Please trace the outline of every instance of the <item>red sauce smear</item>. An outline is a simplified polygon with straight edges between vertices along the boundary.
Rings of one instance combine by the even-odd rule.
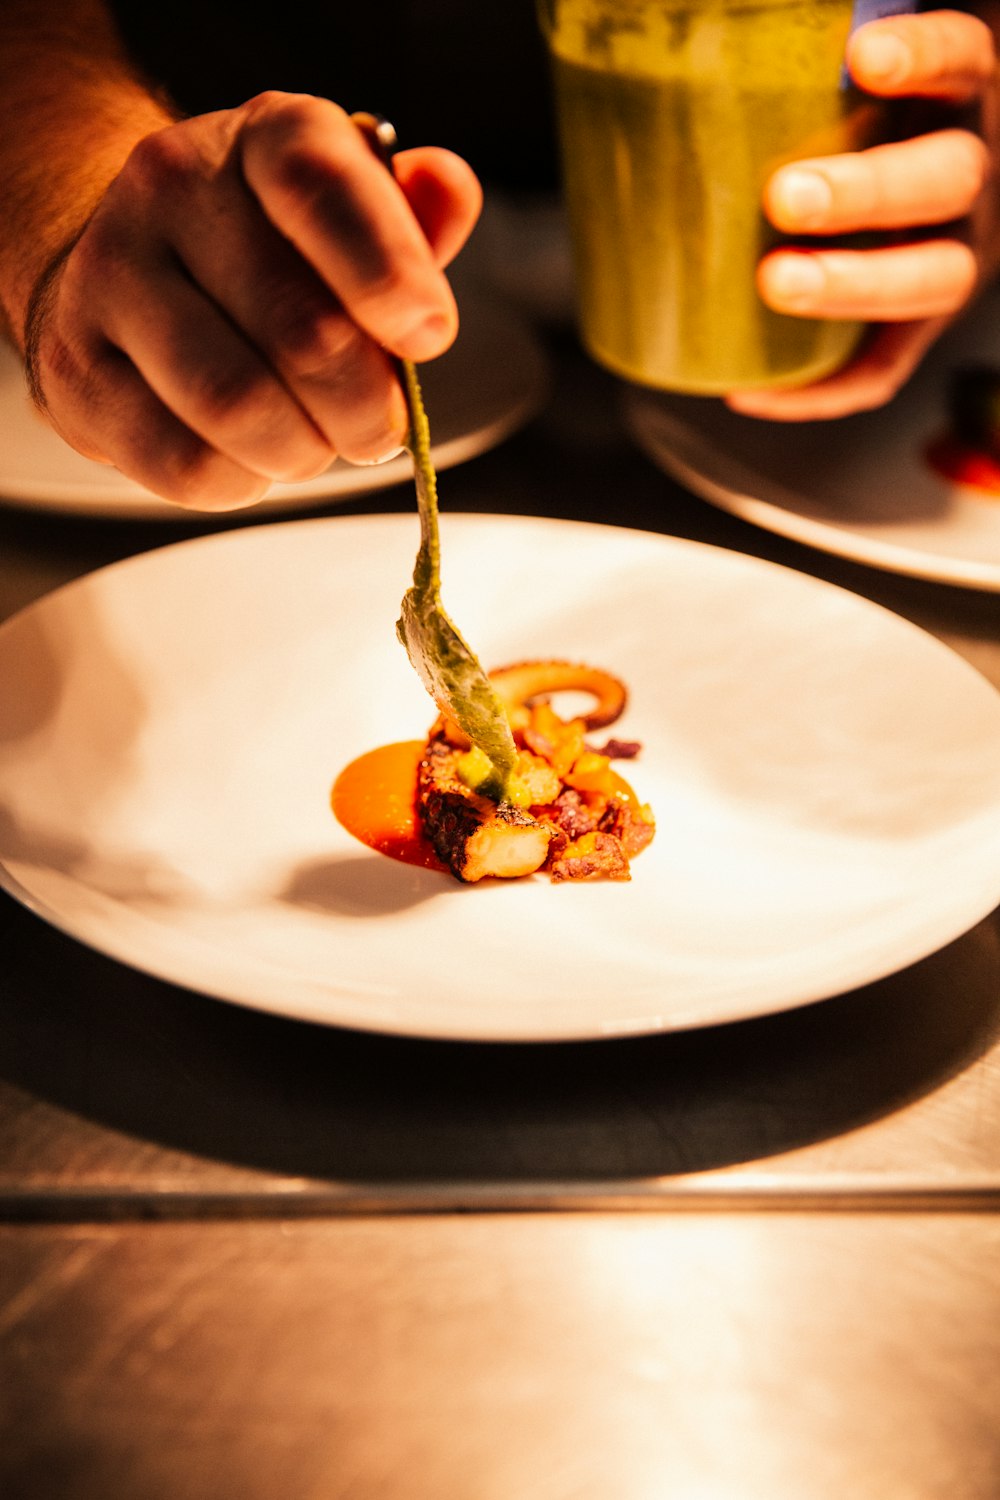
[[[949,480],[981,490],[995,496],[1000,496],[1000,463],[986,453],[964,444],[951,434],[946,434],[930,442],[925,451],[925,455],[932,468]]]

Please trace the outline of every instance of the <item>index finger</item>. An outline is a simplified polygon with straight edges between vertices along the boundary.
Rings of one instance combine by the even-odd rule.
[[[965,102],[983,91],[996,73],[996,50],[992,30],[979,18],[956,11],[942,10],[915,15],[905,14],[871,21],[858,29],[847,43],[847,63],[854,81],[867,92],[888,97],[911,96]]]
[[[374,155],[350,117],[332,102],[304,95],[262,95],[247,106],[238,140],[243,176],[267,217],[326,282],[350,316],[371,338],[397,355],[419,361],[437,356],[451,344],[457,329],[457,312],[450,288],[400,187]]]

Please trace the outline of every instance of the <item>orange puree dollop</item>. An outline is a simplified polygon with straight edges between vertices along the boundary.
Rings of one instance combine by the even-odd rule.
[[[445,867],[420,828],[416,808],[417,770],[426,742],[415,740],[385,745],[365,753],[345,767],[334,783],[331,795],[332,810],[343,827],[365,845],[391,858],[419,867],[444,871]]]

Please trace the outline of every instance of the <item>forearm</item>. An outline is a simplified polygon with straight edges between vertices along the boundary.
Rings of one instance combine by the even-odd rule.
[[[63,245],[82,227],[138,140],[176,118],[167,103],[158,99],[133,68],[103,0],[0,0],[0,96],[4,101],[5,123],[0,139],[0,303],[8,334],[22,347],[25,310],[36,280]]]

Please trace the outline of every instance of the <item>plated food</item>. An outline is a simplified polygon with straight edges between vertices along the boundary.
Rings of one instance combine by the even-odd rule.
[[[627,698],[623,684],[608,673],[562,661],[521,663],[490,675],[507,709],[518,753],[508,801],[497,803],[479,789],[489,769],[481,752],[444,716],[434,726],[419,764],[417,799],[419,817],[439,857],[460,880],[475,881],[487,876],[514,877],[543,870],[555,881],[630,879],[630,860],[649,844],[656,830],[652,811],[615,770],[612,761],[636,756],[638,743],[609,740],[599,749],[587,740],[587,732],[608,726],[619,716]],[[560,691],[580,691],[594,695],[594,708],[580,715],[559,717],[550,695]]]
[[[332,794],[333,811],[349,829],[370,846],[423,865],[433,864],[422,845],[425,837],[442,866],[462,882],[475,883],[487,877],[516,878],[544,869],[556,880],[630,879],[630,859],[651,841],[655,827],[652,813],[612,769],[613,758],[634,755],[639,747],[612,740],[599,750],[586,740],[587,732],[613,723],[627,701],[624,685],[610,674],[564,661],[522,662],[489,675],[442,605],[436,472],[431,457],[430,433],[417,372],[411,361],[402,360],[401,373],[410,419],[408,446],[413,458],[420,536],[412,583],[403,598],[396,633],[439,715],[417,757],[413,817],[405,784],[373,782],[369,771],[398,773],[408,762],[397,746],[339,777]],[[552,693],[581,690],[594,700],[587,712],[562,719],[551,705]],[[401,812],[406,823],[396,825],[388,810]]]
[[[517,757],[506,798],[491,795],[491,763],[450,718],[440,714],[426,739],[382,747],[352,762],[338,777],[332,793],[332,807],[341,824],[371,848],[404,862],[445,871],[467,884],[489,877],[515,878],[539,872],[557,882],[631,879],[631,861],[654,839],[655,816],[615,767],[615,762],[634,760],[641,748],[637,742],[604,737],[598,746],[590,736],[616,722],[628,699],[623,682],[603,670],[563,661],[520,662],[489,674],[511,726]],[[589,696],[591,707],[561,717],[553,700],[566,693]]]

